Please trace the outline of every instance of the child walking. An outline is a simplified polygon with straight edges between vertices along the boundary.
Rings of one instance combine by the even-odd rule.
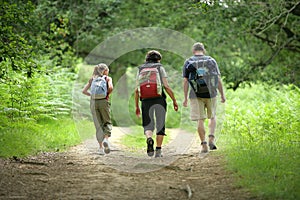
[[[90,107],[94,123],[96,130],[96,137],[99,144],[99,154],[104,155],[110,153],[110,147],[108,139],[111,135],[112,125],[110,114],[109,96],[113,89],[112,78],[108,76],[109,72],[109,67],[105,64],[101,63],[96,65],[92,76],[84,87],[82,93],[86,95],[91,97],[90,102]]]

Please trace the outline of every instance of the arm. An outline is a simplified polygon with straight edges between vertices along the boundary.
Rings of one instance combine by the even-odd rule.
[[[164,77],[163,79],[162,77],[163,84],[166,91],[168,95],[169,95],[173,102],[173,106],[175,111],[178,111],[178,105],[173,92],[169,85],[166,77]]]
[[[188,79],[186,78],[184,78],[183,85],[184,95],[184,99],[183,106],[186,107],[187,107],[188,97],[188,92],[189,86]]]
[[[106,77],[109,79],[107,80],[108,86],[108,93],[111,94],[113,90],[113,85],[112,78],[110,77]]]
[[[139,93],[137,87],[135,90],[135,101],[136,113],[137,117],[140,117],[140,113],[139,102]]]
[[[88,92],[88,91],[91,86],[90,80],[84,87],[82,91],[83,94],[89,96],[91,96],[90,92]]]
[[[220,75],[218,78],[218,89],[221,96],[221,101],[223,104],[226,100],[224,93],[222,82]]]

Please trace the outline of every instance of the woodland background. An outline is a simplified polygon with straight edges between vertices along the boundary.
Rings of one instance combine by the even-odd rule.
[[[299,155],[300,105],[299,101],[300,71],[300,2],[295,0],[211,1],[180,0],[172,1],[137,0],[126,1],[118,0],[68,0],[64,1],[54,0],[39,0],[25,1],[8,0],[1,1],[0,12],[1,25],[0,58],[0,157],[25,156],[44,151],[60,151],[81,141],[77,131],[81,129],[89,130],[88,136],[94,133],[93,126],[87,117],[75,126],[73,115],[77,108],[73,101],[73,95],[81,95],[79,91],[74,91],[74,80],[82,87],[90,75],[90,71],[86,72],[82,66],[87,66],[92,63],[83,63],[84,59],[96,45],[110,37],[123,31],[143,27],[160,27],[175,30],[205,44],[209,55],[213,56],[218,62],[227,92],[226,117],[219,132],[220,144],[224,146],[229,169],[244,177],[240,182],[260,194],[270,198],[292,198],[299,197]],[[136,72],[135,67],[140,65],[148,49],[141,49],[123,55],[111,64],[110,73],[115,83],[125,74],[130,85]],[[162,50],[163,62],[168,72],[175,68],[179,74],[184,61],[179,56]],[[169,110],[167,124],[169,128],[176,127],[181,122],[191,131],[194,126]],[[172,84],[180,103],[182,99],[181,81],[179,76],[178,81]],[[119,124],[114,120],[114,125],[133,126],[126,121]],[[140,123],[138,119],[134,119],[135,123]]]

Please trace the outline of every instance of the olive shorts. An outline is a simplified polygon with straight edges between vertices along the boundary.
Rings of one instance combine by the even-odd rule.
[[[190,108],[191,106],[190,112],[191,120],[193,121],[197,121],[203,119],[210,119],[215,117],[216,113],[216,105],[217,107],[216,97],[212,98],[194,98],[190,99]]]

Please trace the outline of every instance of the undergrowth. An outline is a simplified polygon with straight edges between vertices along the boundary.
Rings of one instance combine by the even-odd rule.
[[[91,130],[85,132],[85,135],[79,135],[73,119],[64,117],[66,118],[60,118],[56,120],[50,119],[41,119],[37,121],[15,121],[12,124],[8,119],[6,122],[5,118],[1,118],[0,137],[0,157],[24,157],[42,152],[57,151],[61,151],[65,150],[69,147],[77,144],[81,142],[81,140],[88,137],[94,133],[94,128],[89,121],[82,121],[79,125],[78,129],[82,129]]]
[[[293,86],[284,86],[279,89],[272,87],[257,85],[252,85],[252,87],[241,88],[236,91],[227,91],[226,118],[224,122],[219,144],[224,148],[227,157],[230,170],[236,172],[238,184],[247,187],[257,195],[267,199],[299,199],[300,178],[299,174],[300,168],[300,136],[299,132],[300,128],[300,101],[300,89]]]

